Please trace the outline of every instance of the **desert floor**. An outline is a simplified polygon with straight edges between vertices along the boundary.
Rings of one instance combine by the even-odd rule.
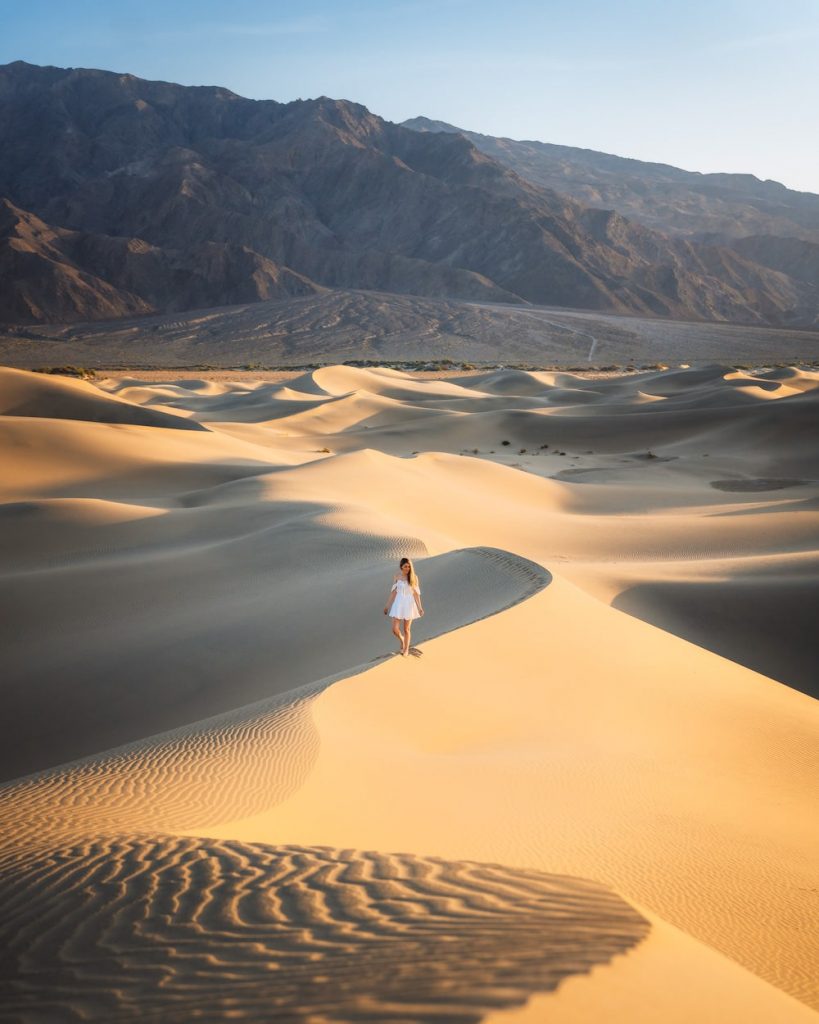
[[[27,369],[72,365],[105,369],[121,377],[136,366],[143,381],[148,368],[198,366],[209,380],[218,368],[252,364],[252,369],[298,367],[305,369],[368,359],[378,364],[443,360],[532,369],[643,365],[722,362],[734,365],[805,363],[815,367],[819,358],[819,329],[745,325],[722,322],[679,321],[541,306],[479,303],[359,290],[328,289],[314,295],[231,306],[99,321],[61,324],[0,325],[0,364]]]
[[[816,1022],[819,900],[819,671],[819,374],[793,367],[753,372],[710,366],[605,377],[508,370],[433,376],[337,365],[275,379],[101,377],[91,382],[0,367],[0,649],[3,702],[0,751],[1,1020],[5,1021],[550,1022]],[[425,615],[412,623],[412,652],[402,658],[384,609],[400,556],[415,562]]]

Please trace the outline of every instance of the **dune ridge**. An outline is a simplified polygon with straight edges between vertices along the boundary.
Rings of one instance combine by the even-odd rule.
[[[145,831],[197,829],[222,820],[227,816],[249,815],[270,807],[300,785],[315,759],[319,743],[309,710],[314,698],[334,682],[364,669],[363,665],[353,665],[312,683],[290,687],[295,675],[284,680],[284,692],[148,737],[143,736],[123,746],[17,779],[0,788],[0,809],[8,825],[0,849],[96,832],[131,827]],[[525,600],[548,585],[552,576],[527,560],[494,549],[469,549],[441,556],[442,565],[428,563],[430,580],[442,575],[442,596],[456,603],[466,593],[466,583],[484,587],[488,599],[473,601],[470,622],[494,615]],[[419,635],[428,640],[463,626],[462,613],[443,610],[434,628]],[[84,695],[74,693],[72,713],[78,717],[103,695],[94,688]],[[7,737],[6,762],[31,738],[25,734],[15,742]],[[136,705],[130,712],[138,719],[137,729],[144,729],[152,719],[139,719]],[[21,714],[17,719],[18,733],[25,729],[28,720]],[[379,653],[370,662],[386,657]],[[321,662],[314,658],[312,670]]]
[[[220,713],[229,715],[217,728],[231,733],[234,710],[279,695],[290,697],[299,686],[323,686],[325,677],[335,678],[389,652],[387,623],[378,606],[388,592],[390,578],[373,561],[409,554],[424,556],[424,548],[357,527],[355,517],[334,528],[335,513],[307,511],[253,534],[182,548],[177,531],[156,550],[80,549],[56,566],[51,558],[37,568],[0,575],[0,583],[13,587],[16,598],[5,619],[6,704],[15,720],[4,739],[0,768],[9,778],[110,746]],[[424,558],[424,575],[435,592],[430,606],[434,617],[414,625],[418,643],[509,607],[550,583],[550,574],[528,560],[496,549],[475,547]],[[333,616],[325,635],[334,645],[304,652],[303,623],[312,616]],[[38,610],[55,621],[54,632],[69,650],[37,648]],[[322,561],[341,577],[319,591],[304,580],[302,574]],[[250,576],[254,547],[261,540],[288,553],[276,552]],[[82,605],[66,610],[62,586],[83,586],[91,595]],[[208,586],[216,562],[239,568],[243,589],[229,576]],[[204,801],[217,799],[217,779],[209,773],[200,783]],[[151,597],[161,585],[168,601],[161,621],[157,621]],[[38,697],[52,702],[53,725],[44,724]],[[173,654],[183,635],[194,650],[183,659]],[[343,551],[331,550],[325,535],[346,538]],[[187,677],[198,656],[209,663],[197,670],[194,688]],[[68,691],[56,685],[68,669],[74,683]],[[57,708],[76,724],[72,731],[64,732]],[[116,687],[117,717],[108,708],[113,679]],[[130,593],[119,598],[123,573],[130,579]],[[186,599],[199,576],[197,601]],[[282,607],[281,592],[288,593],[288,606]],[[42,530],[43,517],[36,517],[34,527]],[[193,568],[204,561],[204,574]]]

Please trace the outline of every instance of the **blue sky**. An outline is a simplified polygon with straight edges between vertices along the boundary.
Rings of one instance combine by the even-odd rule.
[[[704,171],[748,172],[819,194],[819,136],[816,111],[819,98],[819,0],[760,0],[559,2],[524,0],[302,0],[298,3],[255,0],[140,0],[0,0],[0,64],[21,58],[33,63],[102,68],[188,84],[219,84],[250,97],[284,101],[321,95],[353,99],[393,122],[421,114],[480,132],[584,147]]]

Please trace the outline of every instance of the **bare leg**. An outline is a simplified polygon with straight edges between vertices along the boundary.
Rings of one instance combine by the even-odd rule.
[[[393,633],[399,641],[399,650],[403,652],[403,637],[401,631],[400,624],[401,620],[397,618],[392,618],[392,631]]]
[[[405,656],[408,652],[410,647],[411,627],[411,620],[404,620],[404,640],[402,652]]]

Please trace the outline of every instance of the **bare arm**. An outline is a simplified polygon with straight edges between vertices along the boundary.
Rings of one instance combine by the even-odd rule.
[[[394,577],[393,583],[390,590],[384,609],[384,613],[387,614],[389,606],[390,600],[395,589],[397,582],[397,577]]]

